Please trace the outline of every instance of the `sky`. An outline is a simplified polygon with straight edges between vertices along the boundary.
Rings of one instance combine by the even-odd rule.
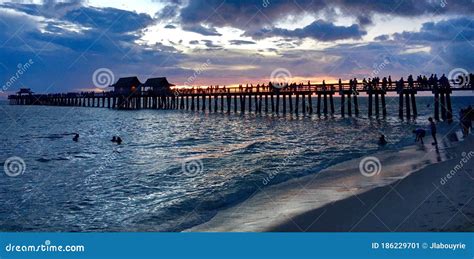
[[[474,0],[383,0],[379,1],[359,0],[280,0],[243,1],[221,0],[141,0],[127,1],[83,0],[63,1],[0,1],[0,97],[16,92],[19,88],[27,87],[38,93],[72,92],[76,91],[101,90],[121,77],[136,76],[143,82],[150,77],[167,77],[170,82],[179,86],[226,85],[267,83],[275,76],[285,76],[295,82],[300,82],[358,78],[392,75],[395,79],[412,74],[447,74],[451,71],[474,71]]]

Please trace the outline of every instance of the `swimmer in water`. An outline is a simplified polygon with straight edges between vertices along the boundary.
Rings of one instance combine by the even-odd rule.
[[[122,139],[119,137],[118,136],[116,140],[117,144],[121,145],[120,144],[122,143]]]
[[[117,140],[116,136],[113,136],[112,140],[110,141],[114,142],[117,142]]]
[[[378,142],[379,145],[383,145],[382,146],[387,144],[387,142],[384,135],[382,133],[381,135]]]
[[[73,136],[73,141],[77,142],[79,138],[79,134],[76,133],[74,137]]]

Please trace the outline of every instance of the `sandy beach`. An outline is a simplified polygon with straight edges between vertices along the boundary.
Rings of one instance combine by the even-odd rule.
[[[221,212],[208,222],[193,228],[188,231],[235,231],[239,232],[254,231],[296,231],[424,231],[467,231],[472,230],[474,218],[474,190],[471,185],[474,180],[474,138],[471,134],[468,138],[453,142],[453,137],[443,139],[437,151],[426,138],[425,145],[412,145],[397,152],[383,151],[370,155],[380,161],[380,172],[365,176],[360,173],[359,164],[364,157],[347,161],[326,169],[317,174],[304,177],[269,187],[238,205]]]

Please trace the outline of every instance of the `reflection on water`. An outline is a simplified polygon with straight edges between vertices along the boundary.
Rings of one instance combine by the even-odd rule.
[[[1,231],[178,231],[208,220],[220,210],[236,204],[262,189],[289,179],[314,173],[333,164],[380,150],[376,143],[380,133],[386,134],[389,145],[383,149],[393,149],[413,142],[411,131],[418,124],[426,127],[426,120],[431,111],[427,106],[432,98],[419,98],[419,118],[415,121],[401,121],[394,116],[383,119],[352,118],[282,115],[230,115],[198,112],[145,110],[139,111],[118,111],[94,108],[8,106],[3,103],[0,107],[5,116],[0,116],[0,162],[11,156],[21,156],[26,164],[26,173],[17,177],[0,176],[0,198],[3,204],[0,209]],[[389,114],[397,115],[397,98],[387,98]],[[469,97],[453,98],[454,109],[473,101]],[[109,141],[113,135],[121,136],[124,142],[119,146]],[[77,143],[72,141],[74,131],[81,136]],[[365,106],[365,99],[361,98],[361,107]],[[187,160],[194,163],[182,166]]]

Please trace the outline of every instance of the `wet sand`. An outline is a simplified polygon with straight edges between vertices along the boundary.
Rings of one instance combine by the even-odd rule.
[[[233,207],[219,213],[211,220],[188,231],[235,231],[239,232],[254,231],[367,231],[464,231],[472,228],[474,220],[474,189],[471,185],[474,181],[474,135],[460,142],[443,141],[437,151],[431,144],[409,146],[397,152],[384,151],[371,155],[380,161],[381,169],[379,173],[371,176],[365,176],[360,173],[359,165],[363,157],[338,164],[316,174],[304,177],[266,188],[249,199]],[[454,170],[455,174],[448,179],[447,175]],[[467,163],[461,162],[464,157]]]

